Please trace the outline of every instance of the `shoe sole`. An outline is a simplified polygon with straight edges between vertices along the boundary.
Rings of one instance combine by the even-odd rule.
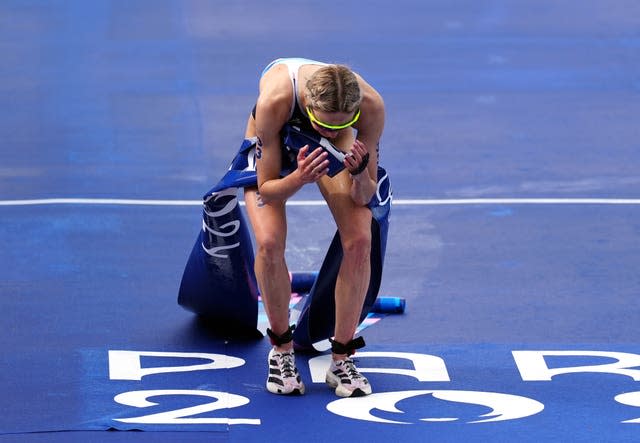
[[[304,394],[305,392],[305,388],[303,384],[300,388],[296,388],[289,392],[284,392],[282,388],[276,385],[270,384],[272,383],[267,383],[266,386],[267,390],[271,393],[279,395],[283,395],[300,396]]]
[[[370,385],[366,385],[368,389],[364,390],[359,388],[357,388],[352,391],[349,390],[339,383],[339,379],[332,373],[327,373],[325,381],[330,387],[335,389],[335,394],[340,397],[344,398],[357,397],[361,397],[366,396],[371,394],[372,392]]]

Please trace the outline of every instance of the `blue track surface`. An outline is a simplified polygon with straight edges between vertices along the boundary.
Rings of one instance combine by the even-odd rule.
[[[99,1],[0,1],[0,210],[1,442],[212,442],[278,441],[293,436],[316,442],[340,439],[380,441],[638,441],[640,432],[640,385],[639,278],[640,250],[640,5],[631,1],[436,1],[310,2]],[[280,56],[299,56],[348,63],[384,95],[388,115],[380,159],[392,177],[396,202],[392,212],[381,294],[407,298],[406,314],[390,316],[364,331],[367,343],[358,363],[371,381],[375,395],[349,403],[340,400],[317,378],[320,354],[300,354],[297,361],[309,390],[303,398],[280,398],[265,392],[267,340],[227,340],[175,303],[181,275],[200,223],[199,198],[221,175],[241,142],[246,116],[256,100],[258,74],[269,61]],[[289,209],[290,228],[287,257],[292,270],[317,271],[335,230],[316,188],[303,189]],[[145,419],[139,417],[207,404],[210,408]],[[211,364],[186,373],[185,366]],[[146,397],[159,405],[143,407]],[[155,374],[162,367],[182,368]]]

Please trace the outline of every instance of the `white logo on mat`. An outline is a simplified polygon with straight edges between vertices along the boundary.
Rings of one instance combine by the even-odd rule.
[[[385,419],[371,414],[374,409],[391,413],[404,414],[395,406],[398,402],[409,398],[428,395],[439,400],[467,404],[485,406],[492,409],[489,413],[481,415],[479,420],[475,420],[467,423],[481,423],[502,421],[518,419],[537,414],[544,409],[544,405],[538,401],[520,396],[500,393],[477,391],[447,390],[414,390],[405,391],[378,393],[365,397],[340,399],[327,404],[327,409],[332,413],[349,418],[382,423],[403,424],[411,424],[405,421],[397,421]],[[426,422],[433,422],[456,421],[460,419],[452,417],[426,417],[419,420]]]

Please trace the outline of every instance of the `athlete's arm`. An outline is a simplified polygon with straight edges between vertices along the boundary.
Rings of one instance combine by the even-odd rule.
[[[352,184],[350,190],[351,197],[356,204],[365,205],[369,203],[377,188],[377,174],[379,142],[384,128],[385,115],[384,104],[381,96],[367,83],[361,80],[361,88],[363,95],[361,106],[361,117],[356,126],[357,132],[357,137],[351,149],[351,155],[345,161],[345,165],[349,171],[357,171],[359,166],[365,161],[365,157],[368,153],[368,162],[366,168],[361,172],[352,174]]]
[[[284,178],[280,178],[281,162],[281,142],[280,131],[289,117],[291,99],[291,87],[287,76],[283,82],[280,78],[270,79],[262,79],[261,90],[256,107],[256,133],[258,140],[256,149],[258,189],[262,203],[268,203],[274,201],[285,201],[299,190],[304,184],[316,181],[328,172],[328,166],[327,153],[318,147],[308,155],[309,147],[304,147],[299,151],[297,159],[298,165],[296,170]]]

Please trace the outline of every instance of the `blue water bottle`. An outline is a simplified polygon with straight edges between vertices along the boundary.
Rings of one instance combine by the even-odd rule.
[[[382,297],[378,296],[371,310],[373,312],[378,313],[395,314],[404,313],[406,305],[406,299],[399,297]]]

